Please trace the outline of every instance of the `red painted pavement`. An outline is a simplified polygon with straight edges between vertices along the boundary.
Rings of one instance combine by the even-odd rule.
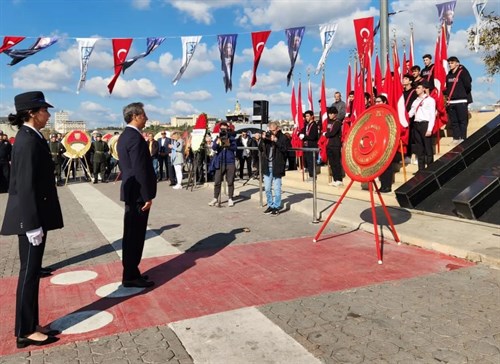
[[[260,305],[395,280],[420,276],[473,265],[466,261],[418,248],[386,242],[384,246],[384,265],[378,265],[372,235],[364,232],[354,232],[312,244],[312,237],[278,241],[272,241],[190,252],[174,256],[144,259],[140,268],[156,283],[155,287],[135,296],[120,298],[100,298],[94,293],[99,287],[121,280],[121,262],[100,265],[57,270],[57,273],[86,269],[98,272],[98,277],[91,281],[69,286],[53,285],[47,277],[41,281],[40,322],[46,324],[74,312],[90,310],[106,310],[114,316],[113,322],[98,330],[82,334],[61,335],[61,340],[53,346],[149,327],[244,307]],[[0,356],[17,352],[13,333],[17,277],[0,279],[0,293],[1,297]],[[34,350],[34,346],[24,350]]]

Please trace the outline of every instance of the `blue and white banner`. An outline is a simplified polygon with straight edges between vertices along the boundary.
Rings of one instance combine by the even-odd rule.
[[[172,81],[173,85],[176,85],[186,70],[194,54],[196,48],[202,37],[200,36],[185,36],[181,37],[183,53],[182,54],[182,64],[180,69],[177,74]]]
[[[327,57],[331,49],[338,25],[335,23],[333,24],[327,24],[319,26],[320,32],[321,41],[323,48],[323,52],[318,64],[315,72],[316,76],[324,66]]]
[[[47,48],[52,45],[58,41],[58,37],[41,37],[28,49],[22,49],[16,50],[8,49],[3,52],[12,58],[12,60],[8,65],[12,66],[20,62],[26,58],[37,53],[42,50]]]
[[[223,78],[225,87],[225,91],[232,90],[232,71],[237,40],[237,34],[228,34],[224,35],[218,35],[218,45],[220,53],[221,61],[221,69],[223,74]]]
[[[156,48],[160,46],[165,39],[164,37],[148,37],[147,40],[147,50],[131,58],[124,61],[123,64],[122,73],[124,73],[126,69],[133,65],[137,60],[145,57],[155,50]]]
[[[454,20],[454,12],[456,4],[456,0],[443,3],[436,4],[438,14],[441,24],[445,26],[446,34],[446,41],[448,45],[449,43],[450,36],[451,32],[451,28]]]
[[[86,80],[86,76],[87,72],[89,59],[93,51],[95,44],[100,38],[76,38],[78,43],[78,47],[80,52],[80,67],[81,73],[77,88],[77,94],[80,90],[84,85]]]
[[[289,58],[290,56],[291,67],[287,75],[287,86],[289,85],[293,72],[294,67],[297,59],[300,47],[303,37],[305,31],[305,27],[298,27],[294,28],[289,28],[284,31],[287,37]]]
[[[487,3],[487,0],[472,0],[472,5],[473,11],[476,21],[476,25],[474,41],[474,46],[475,52],[478,52],[479,48],[480,35],[482,28],[484,24],[484,14],[483,12],[485,7]]]

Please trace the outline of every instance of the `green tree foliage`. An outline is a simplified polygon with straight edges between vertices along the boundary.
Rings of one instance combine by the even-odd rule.
[[[500,17],[492,14],[484,17],[485,21],[484,26],[480,29],[479,50],[484,52],[483,60],[485,64],[486,71],[489,76],[493,76],[500,73]],[[469,34],[468,41],[469,49],[474,50],[474,40],[476,33],[475,27],[469,30]]]

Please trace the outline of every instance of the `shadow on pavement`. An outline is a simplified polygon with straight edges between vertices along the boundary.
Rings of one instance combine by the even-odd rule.
[[[411,219],[411,212],[407,211],[408,210],[396,209],[388,208],[388,211],[391,217],[394,224],[395,225],[403,224]],[[389,222],[388,222],[383,209],[382,206],[376,206],[375,208],[377,221],[379,225],[389,226]],[[369,223],[373,223],[371,208],[369,208],[362,211],[359,217],[364,221]]]
[[[208,258],[215,255],[233,242],[236,238],[236,234],[245,232],[245,228],[237,228],[225,233],[217,233],[209,236],[199,241],[194,245],[183,253],[142,273],[147,275],[156,283],[151,289],[147,289],[137,294],[133,294],[129,296],[114,298],[104,297],[66,315],[71,315],[92,311],[95,315],[100,311],[105,310],[122,303],[139,294],[146,294],[156,289],[195,266],[198,259]],[[65,325],[61,325],[61,318],[57,320],[59,323],[57,328],[62,331],[83,321],[90,317],[82,313],[76,320],[70,320]],[[120,289],[128,289],[122,287],[120,284]],[[109,248],[113,249],[110,245]]]
[[[114,245],[106,243],[106,244],[92,250],[86,252],[64,260],[51,265],[48,267],[54,270],[60,269],[64,267],[79,263],[110,253],[115,252]]]

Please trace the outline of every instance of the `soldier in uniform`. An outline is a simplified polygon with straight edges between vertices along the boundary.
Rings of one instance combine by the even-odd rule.
[[[10,167],[11,155],[12,147],[10,143],[4,136],[3,132],[0,130],[0,193],[4,193],[8,191],[9,180],[10,172]]]
[[[102,140],[102,134],[98,133],[95,136],[95,141],[93,141],[91,146],[91,150],[93,154],[93,164],[94,184],[98,184],[98,174],[101,173],[103,183],[106,183],[107,181],[105,177],[107,159],[107,153],[109,153],[109,147],[107,143]]]
[[[50,136],[49,147],[54,165],[54,173],[56,178],[56,182],[58,186],[64,185],[63,184],[61,176],[62,167],[64,160],[63,154],[67,151],[66,150],[62,143],[57,139],[57,134],[51,134]]]

